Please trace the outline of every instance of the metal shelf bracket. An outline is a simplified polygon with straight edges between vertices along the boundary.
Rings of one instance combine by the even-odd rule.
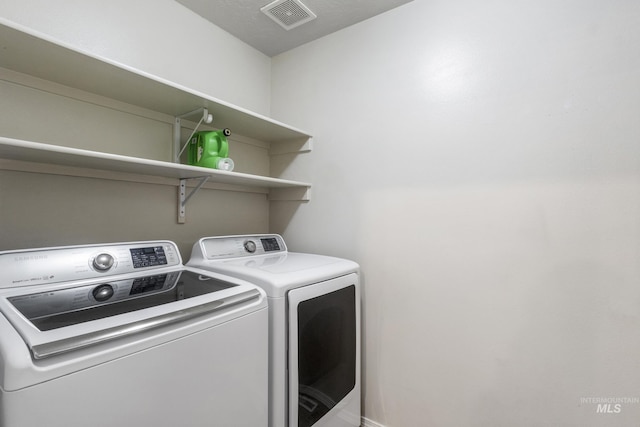
[[[213,115],[209,113],[208,108],[203,107],[175,117],[173,128],[174,136],[173,140],[174,144],[174,162],[180,163],[180,157],[186,148],[193,135],[197,132],[198,128],[203,122],[209,124],[213,122]],[[193,131],[182,146],[180,139],[181,133],[181,119],[197,115],[198,114],[202,115],[200,119]]]
[[[187,187],[186,183],[188,179],[180,179],[178,190],[178,223],[183,224],[186,222],[186,204],[191,198],[206,182],[209,178],[209,176],[198,178],[191,178],[194,179],[199,179],[199,182],[193,190],[187,195]]]

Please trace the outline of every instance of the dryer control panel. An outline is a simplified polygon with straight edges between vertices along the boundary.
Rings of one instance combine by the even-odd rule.
[[[243,235],[220,237],[209,237],[201,239],[194,246],[192,253],[192,259],[195,255],[210,260],[251,256],[277,254],[287,252],[287,248],[283,239],[280,235],[274,234],[263,234],[259,235]]]
[[[177,246],[173,242],[167,241],[140,242],[88,245],[0,252],[0,269],[3,273],[0,279],[0,288],[20,287],[103,277],[162,268],[180,266],[182,262]]]

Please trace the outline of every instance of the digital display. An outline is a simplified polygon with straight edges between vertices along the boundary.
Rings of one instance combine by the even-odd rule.
[[[265,239],[261,239],[262,245],[265,252],[275,251],[279,251],[280,249],[278,242],[276,238],[263,238]]]
[[[167,259],[163,247],[159,246],[155,247],[138,248],[130,249],[131,254],[134,268],[138,268],[162,265],[167,265]]]

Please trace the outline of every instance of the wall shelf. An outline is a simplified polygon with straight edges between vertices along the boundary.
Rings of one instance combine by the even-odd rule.
[[[273,143],[300,140],[306,140],[311,137],[308,133],[261,115],[128,66],[77,49],[26,28],[21,28],[15,24],[0,18],[0,67],[22,73],[70,87],[176,117],[186,112],[206,107],[213,116],[216,128],[231,128],[233,132],[263,141]]]
[[[140,158],[53,145],[2,137],[0,137],[0,158],[5,159],[25,162],[49,164],[87,169],[92,169],[129,174],[179,179],[194,179],[208,177],[211,182],[222,184],[273,189],[287,189],[308,190],[312,185],[307,183],[268,177],[232,172]]]
[[[205,108],[212,115],[216,128],[228,128],[241,135],[269,143],[271,155],[306,152],[312,150],[312,138],[310,134],[267,117],[233,105],[150,74],[76,48],[0,18],[0,68],[52,82],[70,88],[175,117],[174,138],[180,134],[180,116],[186,112]],[[222,188],[231,191],[254,191],[268,194],[270,200],[289,200],[308,201],[311,184],[303,182],[191,166],[182,164],[67,147],[0,136],[0,169],[47,173],[57,173],[72,176],[90,176],[129,181],[169,180],[184,191],[187,181],[206,183],[207,188]],[[184,222],[184,205],[192,193],[178,201],[179,222]]]

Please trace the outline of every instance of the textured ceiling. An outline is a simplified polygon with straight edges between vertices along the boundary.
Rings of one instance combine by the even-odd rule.
[[[318,18],[287,31],[259,10],[273,0],[176,0],[199,15],[270,57],[334,32],[409,2],[413,0],[301,0],[316,16]]]

